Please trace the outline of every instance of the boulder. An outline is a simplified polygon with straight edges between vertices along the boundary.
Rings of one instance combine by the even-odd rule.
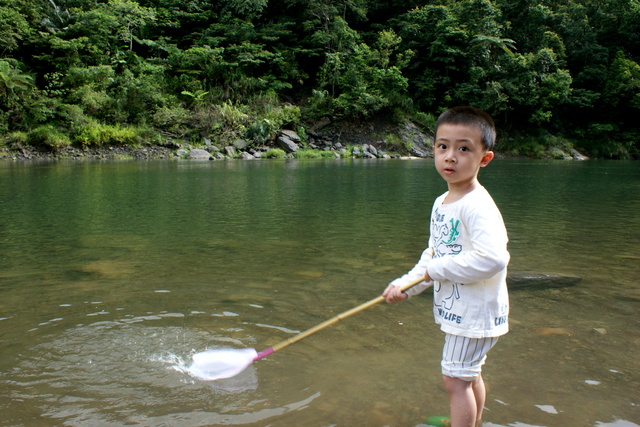
[[[411,155],[422,158],[433,157],[433,153],[431,147],[431,138],[423,133],[415,124],[409,121],[405,121],[399,128],[399,135],[402,140],[411,142],[409,150]]]
[[[375,157],[377,157],[378,156],[378,152],[376,148],[373,146],[368,144],[364,144],[363,147],[363,151],[369,153]]]
[[[209,160],[213,158],[211,154],[207,151],[202,149],[192,149],[186,156],[187,159],[192,160]]]
[[[236,151],[234,147],[232,146],[225,146],[224,149],[224,153],[225,151],[226,155],[233,158],[236,154]]]
[[[249,142],[247,140],[241,139],[237,139],[233,142],[233,146],[237,149],[240,150],[244,150],[249,146]]]
[[[551,147],[550,150],[552,157],[556,159],[571,160],[572,158],[571,156],[560,148],[558,147]]]
[[[526,272],[509,272],[507,278],[507,284],[509,289],[529,288],[534,289],[538,289],[559,288],[573,286],[581,281],[581,277],[569,275],[552,273]]]
[[[289,135],[282,132],[276,140],[278,147],[282,148],[285,152],[290,153],[296,152],[299,148],[295,141],[290,138]]]
[[[300,143],[301,139],[299,135],[294,131],[290,130],[281,130],[280,133],[281,136],[285,136],[295,143]]]
[[[331,124],[331,120],[327,117],[323,117],[322,119],[312,125],[310,129],[310,133],[313,134],[330,124]]]
[[[579,161],[587,160],[590,158],[586,156],[574,149],[571,149],[570,152],[571,157],[575,160],[581,160]]]

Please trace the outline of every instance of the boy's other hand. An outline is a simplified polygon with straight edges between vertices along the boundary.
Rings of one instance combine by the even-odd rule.
[[[400,302],[405,300],[409,297],[407,294],[401,291],[400,287],[392,285],[388,285],[384,292],[383,292],[382,296],[386,298],[386,303]]]

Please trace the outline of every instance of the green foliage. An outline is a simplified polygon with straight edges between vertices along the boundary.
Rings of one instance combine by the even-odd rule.
[[[385,151],[387,151],[399,153],[403,153],[408,152],[411,147],[411,142],[403,141],[399,135],[395,134],[389,134],[384,137],[384,147]]]
[[[328,150],[324,151],[312,149],[303,148],[298,150],[292,154],[294,158],[299,159],[331,159],[335,158],[335,152]]]
[[[16,131],[8,134],[5,139],[0,144],[12,144],[25,145],[29,143],[29,136],[27,132],[20,131]]]
[[[58,151],[63,148],[67,147],[72,144],[68,134],[62,132],[52,125],[45,125],[43,126],[39,126],[28,132],[27,136],[27,140],[31,145],[43,147],[54,151]]]
[[[267,141],[274,135],[277,130],[274,122],[270,120],[265,118],[260,118],[262,119],[257,119],[252,122],[247,130],[246,136],[250,140],[256,143],[263,143]]]
[[[616,107],[621,104],[628,105],[636,110],[640,110],[640,64],[626,58],[623,52],[618,51],[611,65],[608,73],[604,91],[604,98],[611,106]]]
[[[399,102],[408,86],[407,80],[402,74],[400,67],[405,66],[410,59],[413,51],[408,51],[400,55],[393,56],[400,43],[400,38],[392,31],[379,32],[376,44],[373,48],[364,43],[358,43],[354,32],[347,27],[345,22],[336,19],[343,24],[341,28],[348,37],[349,42],[343,50],[327,53],[327,60],[321,71],[321,84],[327,91],[315,91],[312,105],[318,115],[331,113],[340,117],[351,118],[370,117]],[[328,100],[329,92],[332,99]]]
[[[500,143],[500,151],[508,155],[518,157],[520,156],[540,159],[546,157],[547,151],[547,142],[544,137],[534,136],[521,136],[514,140],[502,140]]]
[[[300,149],[293,153],[294,158],[299,159],[317,159],[322,158],[322,151],[311,149]]]
[[[0,103],[8,107],[12,107],[21,102],[26,93],[33,88],[33,77],[21,72],[15,65],[16,65],[15,61],[4,60],[0,60]]]
[[[301,112],[299,106],[287,105],[275,105],[270,103],[268,104],[262,104],[255,112],[256,117],[253,122],[249,125],[245,136],[254,143],[261,144],[274,139],[278,132],[285,126],[294,127],[299,123],[301,116]]]
[[[189,123],[191,116],[191,111],[181,106],[175,106],[171,107],[164,107],[158,108],[151,119],[151,123],[159,129],[173,133],[179,136],[182,136],[188,133],[188,128],[187,124]]]
[[[214,2],[203,0],[70,0],[66,2],[0,0],[0,131],[33,130],[47,124],[69,131],[73,138],[82,134],[89,145],[126,139],[113,129],[153,128],[187,140],[199,140],[204,136],[223,143],[244,139],[253,144],[269,143],[284,126],[295,128],[327,115],[334,121],[410,117],[429,129],[438,113],[453,104],[471,104],[492,113],[502,133],[536,134],[540,129],[583,141],[579,147],[604,156],[637,156],[640,130],[636,118],[640,104],[640,8],[636,0],[443,0],[438,2],[353,0],[233,0]],[[533,143],[520,147],[521,152],[538,153]],[[98,133],[95,123],[112,128]],[[592,143],[596,133],[601,143]]]
[[[0,52],[9,52],[18,49],[21,41],[32,31],[26,16],[21,11],[2,2],[0,5]]]
[[[419,111],[410,116],[412,120],[421,126],[426,129],[435,129],[435,125],[437,120],[437,118],[432,114]]]
[[[277,148],[273,148],[266,151],[263,156],[266,158],[277,159],[282,159],[286,158],[286,153],[284,150]]]
[[[96,122],[92,122],[86,125],[76,136],[75,140],[83,146],[90,147],[97,147],[107,145],[136,145],[140,143],[141,139],[137,129],[132,127],[122,127],[119,125],[108,125]]]

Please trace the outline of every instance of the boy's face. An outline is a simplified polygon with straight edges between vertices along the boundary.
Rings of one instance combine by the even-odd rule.
[[[448,184],[450,190],[472,190],[477,182],[477,177],[480,167],[486,166],[494,156],[493,152],[486,150],[482,143],[482,134],[480,129],[474,126],[444,123],[439,126],[435,139],[434,148],[435,165],[438,172]]]

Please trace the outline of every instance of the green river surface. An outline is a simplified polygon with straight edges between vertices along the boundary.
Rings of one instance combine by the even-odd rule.
[[[449,413],[439,365],[443,335],[433,320],[429,292],[402,304],[379,304],[254,363],[238,376],[222,381],[198,381],[183,371],[194,353],[213,348],[266,348],[381,294],[387,283],[412,267],[427,243],[429,214],[434,198],[446,190],[431,160],[396,160],[258,161],[196,162],[183,161],[115,162],[0,163],[0,426],[206,426],[210,425],[285,426],[418,426],[429,416]],[[582,278],[576,285],[527,286],[511,289],[511,331],[491,350],[483,372],[488,391],[484,426],[639,426],[640,418],[640,163],[621,161],[541,161],[497,159],[479,176],[500,207],[510,235],[510,273],[555,273]]]

